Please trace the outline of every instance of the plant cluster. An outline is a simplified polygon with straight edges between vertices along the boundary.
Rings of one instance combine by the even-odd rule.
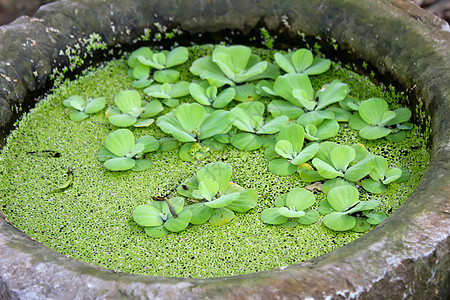
[[[361,145],[340,145],[326,140],[338,135],[341,123],[347,122],[352,129],[358,130],[361,137],[368,140],[386,137],[389,141],[398,142],[406,137],[406,131],[413,127],[407,122],[412,115],[408,108],[401,108],[391,111],[384,99],[376,98],[359,101],[349,96],[350,90],[346,84],[338,80],[334,80],[315,91],[310,77],[328,71],[332,61],[318,57],[314,58],[311,51],[303,49],[286,53],[274,53],[274,62],[264,61],[248,47],[240,45],[226,47],[221,45],[215,47],[211,54],[197,59],[188,70],[201,79],[190,82],[179,80],[180,72],[171,68],[184,64],[189,58],[187,48],[177,47],[170,51],[153,52],[148,46],[137,49],[128,57],[129,75],[135,80],[132,86],[147,95],[149,99],[143,100],[136,90],[121,91],[114,99],[115,106],[109,107],[105,114],[111,124],[117,127],[144,127],[152,125],[156,116],[165,110],[163,104],[173,110],[157,118],[156,126],[174,139],[165,137],[159,141],[152,137],[144,136],[136,139],[129,129],[119,129],[108,135],[98,157],[107,169],[113,171],[133,170],[140,171],[150,167],[151,162],[144,157],[146,153],[158,150],[165,151],[179,147],[179,157],[186,161],[200,160],[229,144],[240,150],[251,151],[264,147],[269,171],[280,176],[288,176],[297,172],[304,183],[321,181],[328,196],[319,206],[319,212],[325,214],[324,224],[331,229],[340,231],[344,230],[365,231],[382,219],[382,213],[371,212],[379,203],[358,201],[357,185],[372,193],[384,193],[389,183],[407,181],[409,173],[398,168],[390,168],[384,157],[372,154]],[[231,166],[223,163],[213,163],[202,168],[197,175],[186,180],[176,191],[195,204],[184,207],[183,198],[177,197],[137,207],[132,217],[150,236],[159,237],[171,232],[181,231],[190,224],[201,224],[208,221],[215,225],[227,224],[234,216],[234,212],[245,212],[256,206],[257,191],[247,190],[230,181]],[[274,208],[266,209],[261,216],[262,222],[288,227],[297,224],[310,224],[319,220],[319,213],[311,207],[316,203],[314,195],[303,189],[294,189],[276,199]],[[89,114],[103,109],[104,99],[99,98],[86,103],[79,97],[73,96],[62,103],[69,108],[72,120],[80,121]],[[179,98],[187,96],[196,102],[179,104]]]
[[[177,187],[177,193],[195,204],[184,206],[185,201],[183,197],[162,198],[154,197],[161,201],[155,201],[148,205],[146,204],[138,206],[133,213],[133,218],[138,225],[143,226],[145,231],[149,236],[157,238],[161,237],[171,232],[178,232],[184,229],[190,224],[198,225],[208,222],[213,225],[224,225],[231,221],[235,216],[235,212],[243,213],[248,211],[256,206],[258,195],[254,189],[245,189],[237,184],[230,181],[232,172],[232,167],[228,164],[220,162],[214,162],[206,165],[198,171],[196,175],[186,180]]]

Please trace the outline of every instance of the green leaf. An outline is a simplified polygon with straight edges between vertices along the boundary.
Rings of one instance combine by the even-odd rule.
[[[307,102],[314,98],[314,91],[311,84],[310,80],[308,76],[304,74],[286,74],[277,78],[274,84],[274,92],[284,99],[295,105],[302,107],[304,106],[298,99],[293,96],[293,92],[295,89],[302,90],[304,94],[304,98]]]
[[[329,84],[324,86],[321,90],[317,91],[315,96],[319,98],[317,105],[316,110],[319,110],[331,104],[338,102],[342,100],[346,97],[348,90],[347,85],[338,80],[334,80]]]
[[[231,176],[232,168],[230,164],[225,163],[221,162],[213,162],[215,163],[210,163],[201,168],[197,173],[197,177],[199,182],[200,182],[206,179],[210,179],[216,181],[219,186],[220,193],[224,193],[228,186],[229,180],[230,182]]]
[[[275,150],[277,154],[284,158],[291,159],[293,159],[296,154],[293,149],[292,143],[287,140],[279,140],[275,145]]]
[[[85,103],[84,99],[79,96],[71,96],[65,101],[68,102],[69,102],[70,106],[68,107],[71,107],[76,110],[80,111],[84,111]]]
[[[115,155],[119,157],[122,157],[131,152],[135,144],[134,135],[130,130],[126,129],[119,129],[107,135],[105,142],[105,147]]]
[[[236,148],[240,150],[248,151],[252,151],[261,148],[262,144],[262,138],[259,136],[255,134],[249,133],[238,133],[232,137],[230,141],[232,145]]]
[[[163,224],[163,221],[160,215],[161,211],[149,205],[139,205],[139,206],[135,208],[132,214],[133,218],[133,219],[138,225],[147,227],[148,226],[158,226]]]
[[[278,133],[281,129],[285,127],[285,125],[289,123],[289,118],[286,116],[279,116],[268,122],[263,125],[256,133],[259,134],[273,134]]]
[[[274,117],[279,117],[277,116],[283,115],[287,116],[290,120],[296,119],[302,115],[304,114],[304,110],[298,106],[291,103],[287,101],[281,100],[272,100],[267,107],[267,111]]]
[[[352,206],[357,202],[359,197],[359,193],[357,189],[352,186],[345,185],[343,186],[337,187],[330,190],[327,196],[327,199],[332,208],[339,212],[344,212]]]
[[[296,211],[303,211],[305,210],[314,204],[316,200],[314,194],[304,188],[295,188],[288,192],[286,199],[286,206],[289,207],[292,205],[294,206]]]
[[[245,85],[234,86],[235,94],[234,99],[241,102],[245,102],[244,103],[257,101],[260,97],[256,92],[256,90],[255,85],[251,84],[243,84]]]
[[[198,187],[200,192],[205,199],[209,201],[211,201],[216,195],[219,190],[219,186],[218,185],[214,180],[207,178],[200,182]]]
[[[105,98],[101,97],[100,98],[96,98],[91,100],[92,101],[88,101],[85,107],[84,112],[88,114],[92,114],[98,112],[104,108],[106,103],[106,102]]]
[[[329,59],[319,58],[315,58],[313,61],[312,65],[306,69],[303,73],[309,75],[316,75],[321,74],[328,70],[329,69],[331,65],[331,61]]]
[[[359,108],[359,113],[361,118],[368,124],[372,126],[378,125],[382,120],[384,114],[389,110],[386,101],[380,98],[371,98],[361,102]]]
[[[189,56],[188,50],[184,47],[179,46],[175,48],[167,54],[165,65],[166,63],[166,68],[171,68],[171,67],[185,63],[188,60]]]
[[[184,161],[194,161],[194,159],[190,152],[191,146],[194,144],[192,143],[186,143],[184,144],[183,144],[179,151],[179,157]]]
[[[312,161],[313,165],[314,165],[321,176],[327,179],[332,179],[338,177],[343,177],[344,175],[343,173],[337,170],[332,166],[327,163],[316,157]]]
[[[133,168],[130,170],[137,172],[146,170],[150,168],[152,164],[151,161],[144,159],[140,159],[142,160],[135,160],[135,164]]]
[[[303,73],[313,62],[313,56],[311,51],[306,49],[300,49],[290,54],[290,58],[294,67],[296,71],[296,73]]]
[[[318,140],[323,140],[328,139],[337,135],[339,131],[339,125],[337,121],[333,119],[328,119],[330,120],[324,120],[317,128],[317,132],[316,132],[314,137]]]
[[[391,119],[385,126],[390,126],[406,122],[411,118],[412,114],[410,109],[406,108],[399,108],[395,110],[394,111],[396,115],[395,118]]]
[[[131,85],[133,88],[138,89],[142,89],[147,87],[155,80],[151,79],[141,78],[142,79],[135,80]]]
[[[383,222],[387,217],[385,213],[383,212],[364,212],[364,214],[367,218],[367,223],[371,224],[372,225],[377,225]]]
[[[99,152],[98,156],[98,160],[103,162],[107,160],[112,158],[116,158],[117,156],[115,155],[105,147],[102,147]]]
[[[390,134],[391,133],[391,129],[383,127],[377,126],[366,126],[359,131],[359,135],[363,138],[370,140],[378,139],[386,136]]]
[[[79,122],[89,117],[89,115],[83,112],[79,111],[73,111],[69,116],[72,121]]]
[[[185,103],[176,108],[175,115],[182,127],[186,130],[198,130],[206,115],[205,109],[201,105],[197,103]]]
[[[148,119],[141,119],[137,121],[137,122],[133,124],[133,127],[147,127],[153,124],[154,123],[154,119],[150,119],[152,118]]]
[[[203,105],[207,105],[208,106],[212,104],[213,99],[210,99],[206,94],[206,92],[204,88],[200,85],[196,83],[190,83],[189,88],[190,95],[199,103]]]
[[[123,171],[131,169],[135,166],[135,160],[130,158],[124,157],[120,157],[116,158],[113,158],[108,160],[104,162],[104,167],[112,171]]]
[[[405,131],[398,131],[400,132],[392,133],[388,134],[386,137],[387,140],[393,143],[398,143],[402,141],[406,138],[406,134],[407,135]]]
[[[208,80],[209,84],[219,87],[228,84],[233,86],[234,82],[226,77],[225,75],[215,62],[213,62],[211,56],[206,56],[195,60],[189,70],[193,74],[198,76],[202,79]]]
[[[134,51],[133,51],[127,61],[128,66],[132,68],[134,68],[140,64],[138,60],[138,56],[142,56],[147,58],[151,58],[153,56],[153,52],[151,51],[149,47],[141,47]]]
[[[159,70],[155,72],[154,71],[153,77],[155,81],[162,83],[173,83],[177,81],[180,76],[180,72],[179,72],[175,70]]]
[[[228,223],[233,219],[235,215],[234,212],[226,208],[218,208],[220,209],[215,209],[209,221],[211,225],[218,226],[223,225]]]
[[[143,153],[146,153],[155,151],[159,149],[159,142],[152,136],[142,136],[136,140],[136,144],[138,143],[142,143],[144,146]]]
[[[355,112],[349,119],[349,125],[351,129],[358,130],[358,131],[368,126],[370,124],[368,124],[360,117],[359,113]]]
[[[185,229],[189,224],[191,220],[192,216],[192,211],[188,210],[184,210],[180,212],[176,218],[172,217],[168,217],[170,218],[162,225],[169,231],[174,232],[179,232]]]
[[[116,96],[114,100],[115,103],[118,108],[125,114],[127,114],[132,111],[141,108],[141,97],[139,93],[137,91],[133,90],[127,90],[123,91],[120,91]]]
[[[225,134],[229,132],[232,128],[232,124],[230,115],[229,111],[217,110],[206,116],[199,128],[200,132],[199,138],[202,140],[213,137],[220,134]]]
[[[213,107],[214,108],[219,109],[224,107],[230,103],[235,97],[236,93],[236,91],[233,87],[229,87],[218,94],[216,99],[215,100],[212,105]]]
[[[401,169],[402,173],[401,177],[400,177],[396,180],[393,182],[398,183],[402,183],[408,181],[410,177],[410,175],[409,171],[405,169]]]
[[[307,146],[296,156],[291,161],[291,163],[295,165],[299,165],[305,163],[309,160],[313,158],[316,154],[319,148],[319,144],[317,143],[312,143]]]
[[[284,176],[286,176],[294,174],[297,170],[297,166],[292,164],[287,159],[283,158],[279,158],[271,161],[269,163],[268,167],[269,171],[277,175]]]
[[[355,161],[359,162],[360,161],[364,159],[364,158],[370,154],[370,152],[366,149],[364,145],[360,144],[355,144],[350,147],[355,150],[356,158],[355,156]]]
[[[353,217],[343,214],[339,212],[332,212],[324,217],[323,221],[324,225],[333,230],[338,231],[344,231],[351,230],[356,224],[356,219]]]
[[[239,192],[235,192],[235,193],[224,195],[217,199],[209,202],[206,202],[205,205],[212,208],[217,209],[225,207],[230,204],[239,197]]]
[[[321,186],[321,189],[324,194],[328,194],[330,190],[331,190],[336,187],[343,186],[345,185],[355,187],[355,185],[344,179],[340,178],[334,178],[336,179],[328,180]]]
[[[296,221],[300,224],[305,225],[309,225],[314,223],[318,221],[319,217],[319,213],[315,210],[310,209],[305,211],[305,215],[296,219]]]
[[[280,53],[275,53],[274,58],[278,66],[283,70],[288,73],[296,73],[296,71],[292,63],[289,58],[289,57]]]
[[[183,97],[189,95],[189,83],[185,81],[180,81],[176,83],[171,85],[171,90],[169,94],[171,98],[178,98]]]
[[[238,212],[246,212],[251,209],[255,207],[256,207],[257,203],[258,196],[257,192],[253,189],[246,189],[241,191],[240,190],[238,198],[234,199],[231,204],[228,204],[227,207],[229,209]]]
[[[321,201],[318,208],[318,212],[323,215],[326,215],[336,211],[331,207],[331,206],[327,200],[328,199],[325,199]]]
[[[295,211],[290,209],[286,207],[282,207],[278,209],[279,214],[288,218],[297,218],[305,216],[305,212],[303,211]]]
[[[148,236],[155,238],[160,238],[165,236],[170,232],[162,225],[154,227],[145,227],[144,230]]]
[[[192,213],[192,217],[190,221],[190,223],[195,224],[193,225],[198,225],[202,224],[206,222],[210,219],[213,214],[215,210],[212,208],[205,206],[204,203],[198,203],[191,205],[187,206],[187,209],[191,211]]]
[[[374,164],[374,155],[370,154],[371,155],[368,155],[362,160],[356,164],[349,168],[347,170],[345,173],[344,178],[350,181],[355,182],[356,182],[360,180],[366,176],[372,171]]]
[[[364,218],[360,217],[356,217],[355,220],[356,221],[355,225],[351,230],[355,232],[364,232],[370,230],[371,226],[370,225]]]
[[[270,208],[263,210],[260,216],[262,222],[269,224],[277,225],[285,223],[288,219],[288,218],[284,216],[279,213],[279,208]]]
[[[137,122],[137,118],[136,117],[124,114],[119,114],[121,115],[113,115],[108,118],[108,121],[113,125],[119,127],[128,127],[133,125]]]
[[[347,170],[348,165],[355,159],[356,155],[355,150],[348,146],[344,145],[340,145],[332,150],[330,154],[330,157],[335,168],[335,169],[343,171]]]
[[[386,192],[387,188],[383,183],[378,181],[374,181],[373,179],[366,179],[362,181],[362,187],[367,191],[376,194],[381,194],[385,192]]]
[[[292,144],[294,151],[299,154],[303,147],[304,137],[304,131],[303,127],[297,124],[289,124],[283,128],[278,134],[276,138],[277,141],[285,140],[289,141]]]
[[[177,149],[178,147],[178,142],[172,138],[166,137],[167,138],[162,138],[158,140],[159,146],[159,150],[163,152],[171,151]]]
[[[139,80],[147,79],[148,78],[150,73],[150,69],[149,66],[148,66],[140,64],[133,68],[132,73],[133,78]]]
[[[369,174],[369,175],[374,181],[378,181],[384,179],[386,174],[388,170],[388,164],[387,160],[383,156],[375,155],[374,158],[374,164],[373,169]]]

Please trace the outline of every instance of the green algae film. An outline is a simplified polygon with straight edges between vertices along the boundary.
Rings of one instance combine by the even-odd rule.
[[[0,156],[0,207],[9,220],[26,234],[58,252],[90,263],[121,272],[158,276],[204,278],[227,276],[257,272],[301,262],[322,255],[358,238],[364,234],[351,232],[340,233],[329,230],[321,223],[287,229],[263,224],[258,217],[261,211],[272,206],[275,198],[293,188],[305,186],[297,174],[281,177],[268,172],[263,150],[243,152],[227,147],[200,162],[182,162],[175,151],[151,154],[152,167],[144,172],[109,172],[96,158],[107,134],[115,129],[102,114],[97,114],[81,122],[72,122],[64,112],[62,101],[71,95],[79,95],[85,98],[105,97],[109,105],[113,104],[114,96],[121,90],[130,88],[132,80],[126,76],[127,69],[124,61],[118,59],[96,69],[88,70],[85,75],[71,82],[67,82],[44,99],[18,123],[17,128],[8,138]],[[158,239],[150,238],[132,219],[131,214],[135,207],[152,201],[151,197],[169,194],[184,180],[192,176],[204,165],[215,161],[225,161],[233,166],[232,180],[246,188],[255,188],[259,193],[258,206],[245,214],[239,214],[228,224],[217,227],[205,224],[199,226],[191,225],[184,231]],[[403,203],[421,179],[429,158],[421,132],[417,127],[409,132],[407,139],[397,144],[391,144],[384,141],[365,141],[345,125],[341,125],[340,134],[333,140],[345,144],[363,143],[371,152],[385,156],[391,167],[407,168],[411,173],[411,179],[405,183],[389,185],[388,191],[383,195],[362,194],[363,199],[380,201],[380,209],[389,215]],[[311,77],[315,89],[335,78],[339,78],[350,86],[350,95],[361,100],[373,97],[385,98],[394,109],[407,99],[389,89],[376,86],[366,79],[338,65],[333,65],[332,69],[323,75]],[[157,138],[166,136],[153,124],[150,128],[134,128],[135,136],[153,135]],[[73,170],[74,178],[73,185],[62,192],[54,192],[67,178],[68,168]],[[189,49],[193,55],[203,55],[210,47]],[[183,80],[190,80],[187,67],[179,67]],[[323,198],[323,193],[315,191],[317,205]],[[44,151],[53,151],[59,155],[47,155]]]

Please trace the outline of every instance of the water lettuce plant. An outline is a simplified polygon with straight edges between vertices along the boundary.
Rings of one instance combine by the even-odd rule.
[[[190,95],[199,103],[206,106],[211,106],[216,109],[224,108],[227,105],[233,100],[236,94],[236,90],[232,87],[227,88],[220,92],[218,92],[218,88],[214,86],[211,86],[205,81],[201,83],[190,83],[189,88]]]
[[[357,157],[357,151],[352,147],[345,145],[341,145],[330,142],[324,142],[320,144],[318,152],[312,162],[318,173],[324,179],[332,179],[340,177],[352,182],[357,182],[369,174],[374,168],[374,154],[367,154],[362,157]]]
[[[304,139],[304,135],[305,135],[303,127],[297,124],[289,124],[282,129],[276,137],[276,143],[266,149],[266,157],[272,159],[269,163],[268,168],[272,173],[283,176],[292,175],[297,171],[299,165],[305,163],[314,157],[319,148],[319,143],[310,143],[303,149]]]
[[[370,178],[362,180],[362,187],[366,190],[370,192],[375,194],[379,194],[384,193],[387,189],[386,185],[392,183],[401,182],[405,179],[409,178],[409,172],[405,170],[398,168],[389,168],[387,160],[383,156],[376,155],[374,158],[374,166],[373,170],[369,174]]]
[[[81,97],[77,95],[73,95],[63,101],[62,103],[66,108],[66,113],[69,114],[70,119],[74,121],[81,121],[89,117],[90,114],[96,113],[100,111],[104,108],[106,103],[105,98],[101,97],[100,98],[90,99],[86,101]]]
[[[184,208],[184,199],[181,197],[175,197],[168,199],[162,199],[166,201],[155,201],[150,204],[145,204],[137,206],[132,213],[133,220],[139,225],[143,227],[146,234],[154,238],[160,238],[165,236],[170,232],[179,232],[183,230],[188,226],[192,216],[192,212]]]
[[[140,94],[134,90],[127,90],[123,91],[120,91],[116,96],[114,100],[115,106],[110,107],[106,110],[105,114],[109,122],[115,126],[120,127],[127,127],[131,126],[138,127],[147,127],[154,123],[153,117],[160,113],[164,109],[160,101],[156,100],[153,100],[149,102],[142,101]]]
[[[293,52],[288,52],[287,54],[275,53],[274,58],[278,66],[283,70],[288,73],[297,73],[309,75],[315,75],[320,74],[325,72],[329,69],[331,65],[331,60],[317,57],[313,59],[313,55],[311,51],[306,49],[300,49]]]
[[[325,215],[323,219],[323,224],[330,229],[337,231],[345,231],[350,230],[358,232],[363,232],[368,230],[372,227],[369,225],[375,225],[381,223],[387,216],[382,212],[373,212],[371,211],[379,205],[378,200],[362,201],[359,200],[359,191],[353,186],[344,185],[331,189],[327,195],[326,200],[321,201],[318,209],[320,213]]]
[[[319,91],[315,92],[313,88],[309,77],[304,74],[285,74],[287,75],[280,76],[276,79],[273,88],[273,93],[279,96],[293,104],[307,111],[320,110],[334,103],[344,100],[348,92],[348,88],[346,84],[338,80],[334,80],[330,83],[323,86]],[[286,107],[279,107],[278,109],[282,111]],[[286,115],[293,112],[287,111]]]
[[[388,104],[384,99],[378,98],[371,98],[361,102],[358,108],[358,112],[352,115],[349,121],[349,125],[352,129],[359,130],[359,135],[365,139],[372,140],[386,137],[393,142],[398,142],[402,140],[406,137],[406,132],[401,130],[409,130],[412,128],[412,124],[406,122],[411,118],[411,111],[407,108],[400,108],[393,111],[389,110]],[[394,126],[396,127],[396,133],[390,128]]]
[[[111,171],[123,171],[127,170],[140,171],[147,169],[151,166],[151,162],[147,159],[143,159],[144,154],[150,152],[158,150],[159,146],[159,142],[152,136],[143,136],[135,140],[134,134],[129,129],[119,129],[107,135],[105,142],[105,146],[101,148],[98,155],[98,159],[103,162],[105,168]]]
[[[335,114],[331,111],[326,110],[324,111],[318,110],[320,111],[313,111],[306,113],[302,115],[297,119],[297,123],[303,126],[305,133],[305,138],[311,141],[321,141],[336,136],[338,133],[340,128],[338,123],[335,119]]]
[[[191,73],[198,76],[202,79],[206,80],[212,85],[219,87],[227,84],[233,86],[237,84],[264,78],[270,78],[275,79],[279,74],[278,68],[273,64],[266,61],[261,61],[260,57],[251,53],[250,47],[239,45],[226,47],[219,45],[213,50],[212,55],[200,58],[194,61],[190,69]]]
[[[299,224],[306,225],[312,224],[318,221],[319,217],[319,213],[313,209],[309,209],[316,201],[314,194],[304,188],[294,188],[287,193],[279,196],[275,199],[275,207],[263,210],[260,216],[261,220],[265,223],[275,225],[280,225],[283,227],[293,227]]]
[[[177,189],[178,193],[186,197],[195,203],[187,207],[192,213],[191,224],[202,224],[208,221],[213,225],[223,225],[231,221],[235,216],[235,212],[246,212],[256,206],[258,195],[254,189],[245,189],[237,184],[230,181],[233,167],[229,164],[221,162],[214,162],[206,165],[199,170],[196,175],[184,181]]]
[[[225,134],[231,129],[232,125],[229,112],[221,110],[216,110],[211,113],[207,112],[204,107],[197,103],[184,103],[176,109],[165,115],[158,118],[157,121],[157,125],[166,133],[171,135],[179,141],[184,143],[191,142],[197,142],[221,134]]]
[[[161,70],[156,77],[163,78],[170,78],[169,81],[163,79],[164,82],[172,82],[179,78],[179,72],[174,70],[165,70],[184,63],[189,59],[189,53],[185,47],[177,47],[169,51],[165,50],[158,52],[153,52],[149,47],[141,47],[133,52],[128,59],[127,62],[130,68],[130,75],[137,80],[146,80],[150,75],[150,70],[152,69]]]
[[[176,83],[153,84],[143,90],[146,95],[156,98],[161,99],[162,103],[169,107],[175,107],[179,104],[179,100],[177,98],[183,97],[189,95],[189,83],[185,81],[180,81]]]
[[[269,135],[278,133],[289,121],[288,117],[282,116],[277,117],[265,123],[264,117],[265,107],[263,103],[259,102],[250,102],[246,103],[242,103],[233,108],[230,112],[233,124],[237,128],[242,131],[231,137],[230,141],[233,146],[240,150],[250,151],[255,150],[261,147],[263,143],[263,141],[260,135]]]

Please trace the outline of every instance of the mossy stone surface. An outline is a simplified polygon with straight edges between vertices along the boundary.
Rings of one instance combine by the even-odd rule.
[[[70,121],[61,102],[73,94],[86,98],[105,97],[110,106],[119,91],[131,88],[131,79],[127,77],[127,67],[124,60],[117,60],[88,72],[73,82],[68,81],[40,102],[35,109],[20,121],[18,128],[9,136],[7,145],[3,148],[1,158],[4,163],[0,173],[2,209],[8,219],[25,233],[60,253],[117,271],[147,275],[201,278],[246,274],[285,266],[314,258],[344,245],[364,235],[353,232],[338,233],[326,228],[321,221],[311,226],[299,226],[289,229],[263,224],[258,217],[262,210],[272,206],[275,198],[293,188],[305,186],[298,174],[284,177],[275,175],[268,171],[263,149],[250,152],[239,151],[230,146],[200,161],[191,163],[180,161],[177,151],[152,153],[149,157],[153,164],[151,168],[143,172],[109,172],[96,158],[107,134],[115,129],[100,112],[81,122]],[[175,188],[184,180],[194,175],[201,166],[213,161],[225,161],[233,166],[232,180],[243,187],[256,189],[259,195],[258,206],[247,214],[240,214],[226,226],[194,225],[178,234],[171,234],[161,239],[152,239],[132,220],[131,213],[136,206],[152,202],[151,196],[176,195]],[[381,204],[379,210],[392,214],[406,199],[421,179],[429,158],[419,127],[410,132],[406,140],[398,144],[392,144],[384,140],[369,142],[359,138],[357,133],[344,124],[334,141],[344,144],[364,143],[371,152],[387,157],[391,167],[401,167],[409,170],[413,177],[406,183],[390,185],[388,192],[382,195],[372,195],[363,191],[362,199],[367,200],[377,199]],[[353,97],[361,100],[373,97],[384,97],[394,109],[408,99],[389,88],[374,85],[366,78],[334,63],[331,70],[322,75],[311,77],[315,90],[336,78],[348,83]],[[191,47],[191,60],[185,65],[178,67],[182,74],[181,80],[191,80],[192,76],[187,72],[189,65],[195,58],[211,51],[212,46]],[[148,128],[133,129],[135,136],[150,135],[160,138],[166,135],[153,124]],[[56,188],[64,182],[68,168],[73,169],[74,181],[71,187],[62,192],[55,192]],[[34,153],[51,150],[59,153],[61,157],[48,157]],[[273,52],[256,50],[263,57],[270,59]],[[325,197],[316,191],[317,203]],[[193,101],[187,96],[184,101]]]

